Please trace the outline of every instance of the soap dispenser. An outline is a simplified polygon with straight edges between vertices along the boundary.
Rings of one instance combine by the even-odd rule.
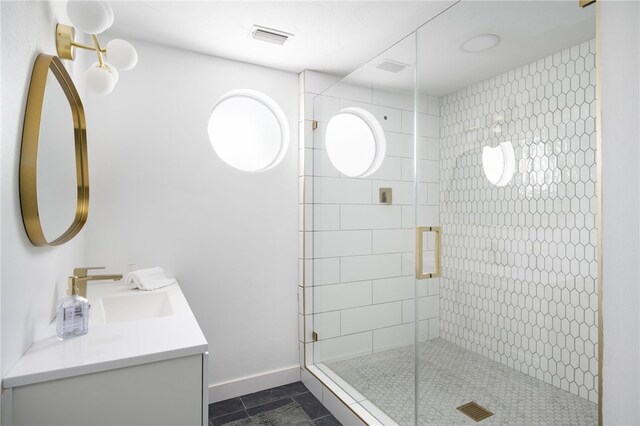
[[[76,277],[69,277],[68,291],[66,296],[60,299],[57,305],[57,314],[56,318],[57,324],[57,337],[62,340],[66,339],[70,337],[83,335],[88,332],[89,303],[87,299],[78,294],[78,289],[76,285]]]

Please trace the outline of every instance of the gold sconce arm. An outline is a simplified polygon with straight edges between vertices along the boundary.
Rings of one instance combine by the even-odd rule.
[[[56,27],[56,46],[58,57],[64,59],[75,60],[75,55],[74,48],[95,51],[100,65],[103,66],[104,62],[104,53],[106,53],[106,49],[103,49],[100,45],[97,35],[93,34],[91,36],[93,43],[93,45],[82,44],[75,41],[75,31],[74,27],[58,23]]]
[[[73,43],[72,41],[71,46],[82,49],[95,51],[96,50],[95,46],[88,45],[80,43],[74,42]],[[104,54],[106,51],[105,49],[101,49],[101,50]]]
[[[97,36],[94,34],[91,35],[93,41],[100,66],[104,66],[103,50],[100,45]]]
[[[94,12],[99,13],[105,12],[103,26],[95,25],[86,26],[87,33],[91,38],[91,42],[86,44],[75,41],[76,29],[72,26],[58,23],[56,27],[56,46],[57,54],[60,59],[74,60],[77,49],[92,51],[97,55],[97,63],[90,65],[85,74],[85,79],[88,88],[98,94],[105,95],[111,93],[117,84],[119,76],[118,70],[129,70],[136,66],[138,59],[136,48],[125,40],[119,39],[112,39],[102,48],[98,35],[113,23],[113,17],[107,4],[103,2],[70,2],[68,7],[73,7],[77,3],[84,3],[88,7],[94,7]]]

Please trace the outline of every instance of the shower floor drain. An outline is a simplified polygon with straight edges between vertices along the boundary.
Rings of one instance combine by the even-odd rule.
[[[475,421],[479,422],[493,415],[493,413],[476,403],[472,401],[472,402],[467,403],[457,407],[457,410],[461,412]]]

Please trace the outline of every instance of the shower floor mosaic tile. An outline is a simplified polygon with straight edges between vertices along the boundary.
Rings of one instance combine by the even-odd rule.
[[[597,405],[581,398],[442,339],[435,339],[420,344],[418,348],[419,364],[419,375],[418,390],[420,404],[418,408],[418,425],[464,425],[477,423],[456,410],[460,405],[474,401],[495,414],[479,423],[485,425],[560,426],[597,425],[598,414]],[[402,426],[414,424],[414,345],[399,348],[326,365],[364,396]]]

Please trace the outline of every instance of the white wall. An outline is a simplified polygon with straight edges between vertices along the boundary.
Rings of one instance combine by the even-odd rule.
[[[60,247],[34,247],[27,238],[21,218],[18,187],[18,170],[25,103],[33,64],[38,53],[55,54],[54,33],[59,7],[48,2],[1,2],[2,38],[1,66],[2,82],[1,197],[1,225],[0,234],[2,258],[0,267],[1,295],[2,375],[6,374],[33,342],[34,338],[50,323],[55,314],[55,304],[58,298],[57,285],[63,286],[73,267],[84,263],[83,250],[84,242],[83,232],[70,242]]]
[[[640,6],[638,2],[598,1],[600,7],[602,114],[602,175],[603,289],[602,306],[604,339],[603,370],[603,405],[604,425],[640,425],[640,291],[640,233],[639,222],[640,212],[639,197],[640,129],[638,125],[640,114]]]
[[[133,40],[138,50],[139,63],[133,70],[120,72],[120,81],[112,95],[102,96],[88,94],[86,98],[91,182],[91,208],[87,230],[88,263],[108,266],[115,272],[125,270],[127,264],[134,263],[139,267],[162,266],[168,274],[176,276],[210,346],[209,382],[213,386],[212,399],[218,400],[299,378],[296,311],[297,291],[297,151],[297,75]],[[210,113],[217,99],[228,91],[241,88],[256,89],[273,98],[282,108],[289,121],[291,138],[289,148],[282,162],[271,170],[256,174],[238,171],[220,160],[209,143],[207,128]],[[245,387],[232,383],[241,379],[285,369],[268,380],[248,380]]]

